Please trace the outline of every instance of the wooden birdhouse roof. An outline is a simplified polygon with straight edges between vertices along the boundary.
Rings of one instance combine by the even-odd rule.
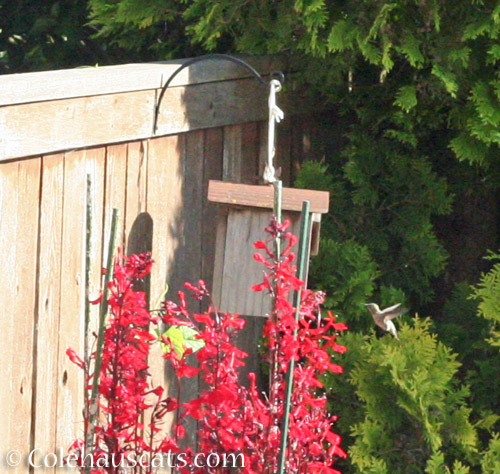
[[[274,189],[272,185],[253,185],[239,184],[210,180],[208,190],[208,201],[235,206],[263,208],[272,209],[274,200]],[[300,212],[302,208],[302,203],[306,200],[310,202],[310,212],[320,214],[327,213],[329,208],[329,192],[291,188],[283,188],[282,193],[282,209],[285,211],[293,211]]]

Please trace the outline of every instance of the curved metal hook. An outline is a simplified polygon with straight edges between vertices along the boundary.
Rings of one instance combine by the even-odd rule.
[[[268,83],[264,79],[257,71],[257,70],[241,59],[225,54],[216,53],[197,57],[190,59],[180,66],[169,78],[162,88],[155,109],[153,128],[153,134],[155,134],[157,129],[157,124],[161,102],[167,89],[173,80],[181,70],[192,65],[192,64],[206,60],[217,59],[230,61],[245,68],[255,76],[259,83],[267,87]],[[283,83],[285,76],[281,71],[275,71],[271,73],[271,80],[278,77],[281,83]]]

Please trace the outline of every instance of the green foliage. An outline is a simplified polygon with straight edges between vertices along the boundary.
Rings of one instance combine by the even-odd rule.
[[[479,314],[484,318],[490,322],[490,333],[491,337],[490,341],[493,346],[500,347],[500,261],[500,255],[491,253],[487,258],[496,262],[491,270],[487,273],[483,274],[480,281],[474,291],[473,295],[479,302],[478,306]]]
[[[417,100],[416,89],[414,85],[402,86],[396,95],[395,105],[399,106],[403,111],[408,112],[417,105]]]
[[[393,286],[409,296],[424,301],[432,296],[429,282],[443,270],[446,259],[446,252],[436,238],[431,221],[432,216],[449,212],[451,201],[445,180],[438,177],[431,167],[429,159],[388,140],[377,140],[366,133],[362,136],[352,132],[350,136],[350,143],[343,153],[344,157],[339,157],[328,167],[321,164],[305,164],[299,174],[295,185],[302,187],[329,190],[332,196],[331,211],[327,219],[326,231],[349,250],[335,249],[332,243],[323,241],[324,249],[317,267],[313,266],[313,275],[322,275],[313,281],[332,295],[329,304],[338,303],[335,309],[348,314],[356,314],[360,310],[352,310],[352,300],[342,304],[341,294],[346,294],[346,289],[339,290],[340,286],[356,287],[355,301],[364,302],[380,286]],[[363,249],[362,258],[357,255],[356,271],[347,271],[345,265],[339,265],[338,256],[345,259],[355,248]],[[359,286],[352,280],[360,277]],[[372,285],[366,280],[367,276],[372,279]],[[376,276],[372,268],[379,269]],[[337,269],[328,273],[327,268]],[[406,156],[399,153],[406,151]]]
[[[487,450],[484,454],[481,461],[482,474],[497,474],[500,470],[500,438],[498,434],[496,434],[491,439]]]
[[[50,0],[42,2],[31,0],[0,0],[0,73],[10,73],[78,66],[114,63],[130,59],[131,55],[91,38],[94,30],[87,26],[87,0]]]
[[[399,341],[388,335],[378,339],[371,338],[364,341],[360,347],[355,365],[349,376],[352,385],[361,404],[363,419],[351,428],[356,441],[349,451],[357,472],[404,473],[445,472],[436,468],[445,451],[448,465],[455,459],[452,472],[467,472],[458,464],[458,460],[471,459],[477,449],[477,437],[475,429],[469,420],[470,410],[466,405],[467,389],[457,385],[455,377],[459,365],[454,354],[431,334],[429,321],[416,319],[413,326],[400,325]]]
[[[185,2],[178,2],[171,0],[146,0],[142,1],[130,0],[88,0],[91,20],[90,25],[98,29],[98,37],[112,44],[133,52],[138,55],[144,60],[168,59],[199,54],[202,50],[191,46],[186,34],[186,26],[182,18]]]
[[[375,289],[375,281],[378,275],[376,264],[371,257],[366,247],[359,244],[352,240],[342,242],[326,239],[321,242],[320,255],[312,261],[311,271],[313,280],[310,285],[327,292],[325,307],[339,312],[343,315],[348,315],[348,320],[355,320],[361,323],[361,327],[371,327],[371,323],[367,317],[367,312],[363,304],[369,300]],[[315,276],[321,276],[315,281]]]

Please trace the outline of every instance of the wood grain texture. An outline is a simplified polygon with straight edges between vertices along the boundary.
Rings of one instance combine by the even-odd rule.
[[[210,291],[213,289],[213,281],[215,254],[216,238],[218,222],[218,206],[214,203],[209,202],[207,198],[208,192],[208,182],[212,179],[220,180],[222,176],[223,144],[223,128],[213,128],[205,130],[204,158],[203,175],[203,196],[202,221],[202,232],[203,238],[201,242],[202,264],[202,277],[206,282]]]
[[[175,299],[176,289],[169,286],[177,251],[180,245],[177,225],[182,212],[182,157],[184,153],[184,136],[172,136],[150,140],[148,147],[147,176],[147,211],[151,217],[153,222],[152,256],[155,262],[152,268],[151,277],[151,301],[153,305],[164,292],[168,283],[169,287],[168,298]],[[162,351],[158,344],[152,347],[150,355],[150,369],[153,385],[162,384],[168,388],[170,396],[177,397],[176,382],[170,370],[166,371]],[[163,429],[168,430],[170,425],[166,424]],[[173,420],[173,414],[168,421]]]
[[[70,99],[62,101],[53,101],[12,106],[0,107],[0,160],[35,155],[132,140],[150,136],[152,128],[152,113],[155,97],[154,90]],[[182,105],[177,103],[177,108],[181,113]]]
[[[202,209],[204,197],[203,193],[204,187],[200,179],[203,175],[204,159],[204,131],[194,131],[185,134],[185,145],[182,163],[183,175],[182,198],[182,208],[177,225],[179,234],[179,246],[177,250],[170,280],[173,289],[183,289],[183,283],[187,281],[196,285],[198,280],[202,277],[202,226]],[[182,385],[181,401],[186,402],[192,399],[199,391],[198,377],[184,379]],[[186,420],[186,436],[182,443],[183,448],[196,446],[197,434],[196,436],[197,424],[196,420]],[[199,312],[201,308],[200,303],[191,299],[189,305],[192,311]],[[189,359],[190,364],[196,366],[197,364],[196,356],[192,355]]]
[[[125,235],[127,239],[137,217],[141,213],[146,211],[147,183],[147,141],[136,141],[128,144],[127,157],[126,196],[126,212],[124,218]]]
[[[255,293],[250,290],[251,285],[261,283],[263,276],[263,266],[253,259],[254,250],[252,242],[265,239],[264,228],[268,225],[272,214],[270,211],[230,209],[228,215],[224,254],[224,265],[222,277],[222,285],[221,298],[219,303],[221,311],[241,314],[249,316],[264,316],[270,312],[270,298],[265,296],[263,292]]]
[[[86,194],[86,160],[84,151],[64,154],[64,192],[62,229],[60,291],[60,317],[58,338],[57,397],[57,411],[56,446],[68,446],[77,438],[83,436],[83,420],[82,416],[83,402],[83,379],[81,369],[72,364],[66,355],[66,350],[70,347],[78,354],[83,354],[84,314],[84,289],[85,275],[84,266]]]
[[[6,447],[10,447],[12,442],[11,435],[13,429],[11,426],[19,423],[26,424],[28,420],[22,420],[8,415],[13,413],[14,403],[14,396],[17,396],[14,380],[14,373],[16,368],[12,366],[12,352],[16,350],[16,339],[15,286],[16,281],[15,277],[16,257],[17,249],[16,242],[19,217],[17,210],[19,198],[18,192],[18,162],[0,164],[0,250],[2,254],[0,261],[0,270],[4,276],[0,281],[0,298],[2,302],[0,309],[3,335],[2,342],[2,349],[0,353],[0,378],[5,381],[0,390],[0,405],[5,416],[4,422],[0,424],[0,435]]]
[[[259,149],[259,134],[257,122],[251,122],[241,125],[241,175],[242,177],[241,182],[249,184],[258,184],[260,177],[258,173]]]
[[[39,296],[38,309],[38,318],[36,370],[34,411],[36,416],[34,430],[34,446],[45,452],[52,452],[56,447],[57,392],[58,386],[58,361],[60,298],[61,253],[64,187],[64,155],[60,154],[42,158],[42,182],[40,208],[40,237],[38,292]]]
[[[2,398],[2,408],[6,414],[15,414],[15,417],[7,416],[2,430],[5,446],[23,453],[28,453],[32,442],[32,402],[35,318],[37,271],[38,220],[39,216],[38,200],[40,181],[40,158],[18,163],[12,163],[2,169],[0,217],[0,242],[5,260],[1,263],[5,282],[1,284],[3,323],[4,332],[3,336],[1,376],[5,376]],[[13,469],[15,473],[24,472],[24,467],[20,466]]]
[[[227,234],[227,225],[229,209],[219,206],[216,223],[216,228],[214,258],[212,282],[212,297],[216,305],[219,307],[221,303],[223,285],[224,281],[223,277],[224,271],[225,254]]]
[[[0,161],[8,159],[121,142],[131,141],[207,128],[247,122],[265,118],[267,114],[266,89],[249,79],[167,89],[161,105],[157,131],[153,134],[153,125],[156,90],[151,90],[85,97],[0,107]]]
[[[160,88],[169,78],[187,59],[161,62],[100,67],[92,67],[19,74],[3,75],[0,79],[0,106],[98,95],[111,94]],[[216,60],[209,60],[194,64],[183,70],[173,79],[171,86],[176,87],[218,81],[225,81],[250,77],[249,71],[231,62]],[[242,58],[263,74],[268,74],[273,71],[287,68],[286,57],[274,55],[258,57],[247,56]]]
[[[268,316],[271,309],[271,299],[266,292],[254,292],[250,290],[251,286],[262,282],[265,267],[253,259],[254,251],[253,242],[260,240],[264,240],[268,237],[264,229],[268,226],[272,215],[272,210],[228,207],[225,214],[221,212],[217,236],[216,267],[213,274],[217,282],[214,298],[223,312],[237,313],[247,316]],[[300,225],[300,212],[284,211],[283,218],[291,221],[290,229],[295,235],[299,235]]]
[[[223,144],[222,179],[225,181],[235,182],[237,183],[241,182],[242,170],[242,129],[241,125],[233,125],[224,127]]]
[[[104,221],[103,237],[104,246],[103,251],[107,252],[108,245],[111,228],[111,221],[114,208],[118,209],[119,217],[116,242],[119,247],[124,248],[124,230],[126,203],[127,158],[127,144],[120,144],[107,146],[106,153],[105,190]],[[107,255],[104,253],[102,262],[107,262]]]
[[[41,158],[20,161],[18,172],[18,219],[16,246],[16,285],[15,308],[16,320],[15,349],[12,353],[13,381],[13,412],[22,419],[26,420],[25,425],[17,423],[11,425],[10,437],[12,444],[24,454],[31,445],[31,433],[33,420],[32,405],[34,346],[34,333],[36,320],[37,290],[37,255],[38,243],[39,201],[41,166]],[[18,472],[23,472],[22,468],[17,468]]]
[[[107,241],[103,241],[103,214],[105,210],[104,201],[105,191],[106,149],[103,147],[90,149],[85,151],[86,170],[86,174],[90,175],[91,185],[92,202],[91,211],[90,259],[90,273],[89,296],[92,301],[97,299],[102,287],[102,268],[105,266],[103,258],[103,248],[107,245]],[[90,314],[89,335],[88,339],[89,347],[95,347],[95,338],[92,336],[92,332],[97,332],[98,328],[99,314],[99,305],[90,304]]]
[[[208,195],[209,201],[238,206],[244,206],[273,209],[274,189],[271,185],[256,186],[232,183],[212,180],[209,184]],[[283,188],[282,197],[282,206],[283,210],[296,211],[300,212],[302,208],[302,201],[309,200],[311,204],[311,212],[320,213],[324,213],[328,212],[329,204],[329,192],[290,188]]]

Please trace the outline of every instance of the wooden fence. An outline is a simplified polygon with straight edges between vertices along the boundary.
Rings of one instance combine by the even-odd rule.
[[[120,209],[120,243],[128,252],[151,250],[155,261],[150,282],[151,302],[156,300],[168,281],[172,296],[184,280],[212,279],[216,207],[206,202],[208,178],[257,184],[266,153],[267,90],[232,63],[208,62],[196,64],[180,74],[164,96],[157,133],[152,133],[154,108],[160,88],[182,61],[166,63],[122,66],[0,76],[0,302],[1,306],[0,397],[2,420],[0,427],[0,455],[13,448],[24,454],[37,447],[45,454],[60,446],[65,448],[82,433],[83,380],[80,371],[69,362],[64,352],[70,346],[78,353],[83,353],[86,179],[90,173],[92,185],[92,267],[91,295],[98,296],[102,263],[106,257],[103,243],[108,240],[112,207]],[[289,182],[301,157],[308,152],[307,120],[292,121],[287,107],[287,119],[278,128],[279,138],[278,155],[284,181]],[[286,67],[280,59],[264,58],[250,60],[262,74]],[[163,377],[161,362],[155,369],[156,383]],[[12,472],[26,472],[24,466]],[[93,320],[98,315],[93,307]]]

